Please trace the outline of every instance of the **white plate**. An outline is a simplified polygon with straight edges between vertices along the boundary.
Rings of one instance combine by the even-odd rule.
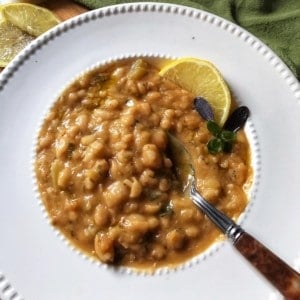
[[[255,199],[251,199],[252,205],[243,227],[263,241],[291,265],[295,264],[300,250],[299,192],[300,142],[299,136],[300,128],[300,89],[297,80],[277,56],[261,42],[243,29],[209,13],[181,6],[155,3],[140,3],[114,6],[92,11],[61,24],[35,41],[14,60],[0,75],[0,189],[1,193],[0,208],[0,299],[90,299],[158,299],[163,296],[168,299],[271,299],[276,291],[244,261],[227,242],[198,263],[192,263],[171,272],[161,272],[153,276],[136,275],[103,267],[86,260],[65,245],[47,222],[34,195],[31,168],[32,147],[36,131],[41,117],[59,91],[72,77],[99,61],[124,54],[155,53],[176,56],[188,56],[201,57],[212,61],[222,72],[237,99],[250,108],[252,115],[251,119],[258,137],[252,140],[252,146],[259,149],[261,164],[257,166],[256,174],[260,173]]]

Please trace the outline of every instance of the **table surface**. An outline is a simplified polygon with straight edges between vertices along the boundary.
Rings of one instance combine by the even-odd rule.
[[[40,5],[45,7],[49,9],[56,14],[56,15],[59,19],[63,21],[72,17],[78,15],[87,11],[88,9],[70,0],[47,0],[49,1],[42,2]]]
[[[53,12],[61,21],[63,21],[80,14],[85,12],[89,10],[88,9],[70,0],[47,0],[49,1],[45,1],[40,4],[39,5],[47,8]],[[0,72],[4,69],[0,67]]]

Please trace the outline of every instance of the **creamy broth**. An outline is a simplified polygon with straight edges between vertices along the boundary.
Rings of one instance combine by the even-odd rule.
[[[80,77],[63,92],[45,118],[39,134],[35,166],[37,181],[41,197],[53,224],[78,248],[105,263],[141,268],[151,268],[176,265],[200,253],[220,237],[220,233],[214,226],[194,205],[182,192],[180,183],[175,176],[173,163],[168,151],[168,131],[178,137],[193,156],[197,177],[197,188],[204,197],[235,220],[244,210],[248,201],[245,190],[245,186],[251,178],[250,155],[249,145],[243,130],[238,131],[236,142],[231,153],[208,154],[207,143],[211,137],[205,122],[194,109],[193,102],[195,96],[166,79],[159,76],[157,68],[143,60],[126,59],[97,69]]]

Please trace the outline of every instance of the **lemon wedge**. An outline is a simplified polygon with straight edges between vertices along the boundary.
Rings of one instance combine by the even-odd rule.
[[[52,12],[44,8],[34,5],[26,3],[14,3],[12,4],[0,5],[0,37],[1,35],[0,44],[0,67],[4,67],[14,58],[16,54],[26,46],[38,36],[59,23],[59,21]]]
[[[229,89],[221,74],[211,62],[200,59],[187,57],[189,58],[182,58],[169,63],[160,70],[160,75],[167,78],[186,90],[192,93],[196,96],[200,96],[206,99],[213,109],[215,122],[222,126],[228,117],[231,105],[231,97]]]
[[[47,9],[32,4],[26,3],[11,3],[13,4],[8,4],[1,7],[1,12],[4,18],[9,22],[28,34],[35,36],[39,36],[40,35],[59,23],[59,21],[53,13]]]
[[[0,37],[1,35],[0,44],[0,67],[4,67],[14,58],[16,54],[20,51],[34,39],[32,36],[22,31],[18,28],[10,23],[4,20],[0,21]]]

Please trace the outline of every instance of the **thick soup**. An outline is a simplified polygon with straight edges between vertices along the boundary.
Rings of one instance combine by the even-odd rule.
[[[195,96],[158,75],[158,70],[142,59],[132,60],[128,59],[99,68],[81,77],[65,90],[56,102],[46,117],[39,133],[35,166],[38,185],[42,200],[54,225],[74,244],[83,251],[105,263],[142,268],[153,268],[181,263],[198,254],[214,242],[221,234],[182,191],[182,185],[176,177],[172,160],[168,150],[169,146],[167,132],[174,134],[182,141],[193,157],[197,176],[197,187],[205,198],[231,217],[236,218],[242,213],[248,203],[244,188],[251,175],[251,169],[249,165],[249,146],[243,130],[239,131],[231,153],[208,154],[207,143],[211,137],[205,122],[193,108],[193,100]]]

